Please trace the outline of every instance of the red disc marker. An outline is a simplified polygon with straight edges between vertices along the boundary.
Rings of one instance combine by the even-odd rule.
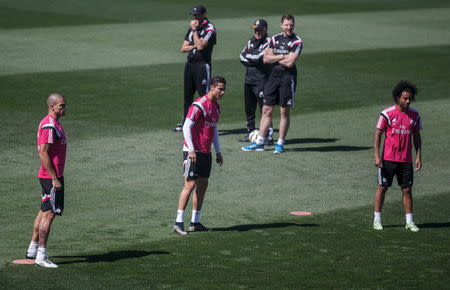
[[[312,213],[307,211],[293,211],[289,213],[293,215],[305,216],[312,215]]]
[[[19,259],[17,260],[13,260],[12,263],[15,264],[35,264],[35,261],[31,259]]]

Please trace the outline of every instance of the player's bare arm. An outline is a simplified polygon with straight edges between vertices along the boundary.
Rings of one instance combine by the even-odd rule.
[[[376,167],[382,167],[382,164],[380,154],[380,147],[383,131],[378,129],[375,131],[374,138],[374,163]]]
[[[276,63],[282,60],[284,56],[282,55],[284,54],[274,54],[273,50],[272,48],[267,48],[264,54],[263,61],[263,62],[267,64]]]
[[[422,169],[422,165],[421,150],[421,144],[422,144],[420,132],[416,132],[418,133],[413,134],[413,141],[416,152],[416,159],[415,163],[416,167],[415,170],[418,171]]]
[[[39,145],[39,156],[41,161],[49,175],[52,177],[52,185],[57,189],[61,188],[62,186],[59,180],[58,180],[56,172],[53,166],[48,153],[52,145],[47,143],[44,143]]]
[[[188,52],[192,51],[195,47],[193,44],[188,41],[184,40],[181,47],[181,52]]]
[[[292,52],[288,53],[290,54],[284,55],[283,54],[283,58],[279,61],[279,64],[283,65],[285,67],[290,68],[294,67],[295,63],[299,56],[299,54]]]

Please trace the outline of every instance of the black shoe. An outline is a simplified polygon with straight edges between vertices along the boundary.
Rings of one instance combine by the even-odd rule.
[[[177,125],[173,130],[172,128],[172,132],[181,132],[182,130],[182,124],[177,124]]]
[[[274,143],[273,138],[266,138],[264,142],[264,145],[269,146],[273,145]]]
[[[247,143],[250,142],[250,138],[249,135],[244,136],[243,138],[239,139],[239,142],[243,142]]]
[[[210,231],[210,229],[204,226],[200,223],[199,222],[197,223],[192,223],[191,221],[189,228],[190,231]]]

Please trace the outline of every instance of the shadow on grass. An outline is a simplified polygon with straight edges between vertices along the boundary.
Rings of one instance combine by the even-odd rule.
[[[286,148],[285,151],[296,152],[341,152],[360,151],[372,149],[372,147],[362,146],[324,146],[322,147],[316,147],[296,148]]]
[[[443,228],[450,227],[450,222],[447,222],[443,223],[428,223],[418,224],[418,227],[421,228]]]
[[[224,130],[220,129],[219,131],[219,135],[221,136],[225,135],[242,134],[248,134],[247,129],[245,128],[237,128],[239,129],[234,129]],[[274,129],[274,132],[278,132],[278,129]]]
[[[332,138],[296,138],[292,139],[288,139],[286,140],[286,144],[294,144],[311,143],[332,143],[337,141],[340,139]]]
[[[255,229],[265,229],[276,228],[293,227],[291,226],[300,227],[316,227],[320,225],[316,224],[308,224],[286,223],[270,223],[268,224],[258,224],[238,225],[229,227],[219,228],[212,228],[212,231],[247,231]]]
[[[135,258],[139,258],[144,257],[150,255],[156,255],[169,254],[169,252],[163,251],[149,251],[151,252],[145,251],[128,250],[124,251],[112,251],[108,253],[95,255],[88,255],[66,256],[53,256],[53,258],[82,258],[81,260],[79,259],[72,261],[67,261],[59,262],[58,264],[63,264],[86,263],[110,262],[121,260]]]
[[[244,128],[240,128],[238,129],[234,129],[224,130],[220,129],[219,131],[219,135],[221,136],[225,135],[242,134],[247,134],[247,130]]]
[[[450,227],[450,222],[446,222],[444,223],[429,223],[415,224],[420,228],[445,228]],[[400,228],[404,228],[406,226],[403,224],[401,225],[383,225],[383,227],[388,228],[396,228],[396,227]]]

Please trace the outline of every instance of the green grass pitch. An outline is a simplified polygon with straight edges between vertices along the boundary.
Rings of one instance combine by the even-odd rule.
[[[220,129],[224,160],[223,167],[214,166],[201,220],[215,231],[181,237],[171,231],[182,181],[180,170],[182,136],[169,130],[179,121],[182,108],[182,73],[186,56],[178,52],[189,20],[187,12],[195,3],[180,1],[113,0],[71,1],[0,0],[0,179],[0,219],[2,226],[0,237],[0,281],[3,289],[38,288],[78,289],[177,288],[195,289],[288,288],[448,288],[450,264],[450,184],[449,129],[450,5],[447,1],[389,0],[287,0],[282,2],[266,1],[202,1],[218,31],[218,42],[213,55],[213,74],[221,74],[228,79],[228,90],[223,99]],[[263,17],[269,21],[270,34],[278,32],[280,15],[287,12],[296,15],[296,30],[304,39],[304,49],[298,63],[299,83],[285,155],[275,156],[270,152],[241,152],[237,141],[243,134],[245,124],[243,106],[243,68],[237,57],[252,32],[249,26],[255,19]],[[416,82],[421,92],[412,106],[422,112],[424,170],[415,175],[414,200],[415,221],[421,229],[417,234],[405,231],[399,188],[395,186],[389,191],[383,213],[384,231],[376,232],[371,229],[375,173],[372,158],[372,136],[379,112],[391,104],[390,90],[400,78]],[[67,96],[68,112],[62,120],[69,142],[66,170],[66,207],[63,217],[55,219],[48,245],[49,256],[61,267],[54,270],[27,265],[14,265],[10,261],[23,258],[30,239],[33,220],[38,210],[40,188],[36,176],[38,165],[35,138],[38,122],[46,114],[45,99],[50,92],[60,92]],[[290,211],[312,211],[312,216],[291,216]]]

